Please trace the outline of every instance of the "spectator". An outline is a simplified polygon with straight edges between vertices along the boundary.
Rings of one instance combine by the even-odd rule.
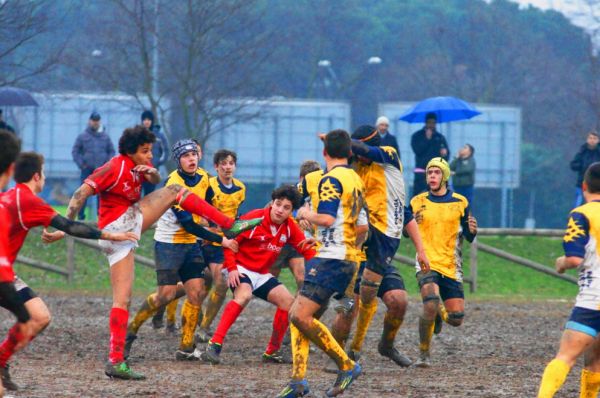
[[[571,169],[577,173],[576,192],[576,197],[574,207],[580,206],[584,201],[582,189],[582,185],[585,171],[592,163],[600,161],[600,134],[596,131],[590,131],[587,136],[586,143],[581,146],[580,149],[570,164]]]
[[[389,124],[390,126],[389,119],[385,116],[380,116],[376,122],[376,128],[381,138],[380,146],[389,146],[394,148],[400,158],[400,154],[396,137],[389,132]]]
[[[452,180],[452,185],[454,192],[466,197],[472,209],[472,204],[475,176],[476,163],[473,157],[475,149],[471,144],[466,144],[458,151],[458,157],[453,159],[450,165],[453,177]]]
[[[435,157],[441,157],[448,161],[449,153],[447,142],[444,136],[436,130],[436,125],[437,117],[435,113],[427,113],[425,120],[425,126],[413,134],[411,138],[411,146],[415,155],[415,162],[413,191],[412,196],[428,190],[425,177],[425,169],[428,162]]]
[[[142,125],[151,131],[156,136],[156,140],[152,146],[152,153],[153,157],[152,162],[153,166],[160,172],[161,167],[166,163],[169,155],[169,147],[167,138],[161,131],[161,126],[155,123],[155,117],[152,111],[146,110],[142,112],[141,117]],[[142,186],[144,196],[154,191],[158,186],[145,181]]]
[[[101,123],[101,117],[99,113],[95,111],[90,114],[87,128],[78,136],[72,149],[72,156],[80,171],[81,184],[97,168],[105,163],[115,155],[115,149],[113,144]],[[78,220],[85,220],[85,202],[78,213]],[[96,204],[96,215],[98,212],[98,207]]]
[[[9,131],[16,134],[14,128],[5,122],[3,118],[3,112],[1,108],[0,110],[0,129],[8,130]]]

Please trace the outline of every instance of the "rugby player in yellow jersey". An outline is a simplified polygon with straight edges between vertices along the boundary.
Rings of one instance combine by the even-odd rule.
[[[411,360],[399,352],[394,346],[395,337],[403,321],[408,303],[404,282],[401,276],[392,262],[394,256],[399,247],[403,227],[411,239],[416,249],[418,262],[427,270],[428,262],[416,222],[412,219],[412,215],[405,205],[405,193],[401,162],[395,149],[387,146],[380,147],[380,135],[375,127],[364,125],[356,129],[352,136],[352,150],[357,160],[354,166],[365,186],[366,200],[369,216],[369,236],[366,243],[366,263],[361,277],[359,313],[356,329],[350,350],[351,357],[358,360],[369,325],[377,309],[377,297],[381,298],[387,309],[384,319],[383,330],[378,346],[378,353],[391,359],[400,366],[406,367],[411,365]]]
[[[577,358],[585,352],[584,367],[581,374],[580,398],[596,398],[600,389],[600,341],[598,337],[600,330],[600,249],[599,243],[600,239],[600,161],[590,165],[584,175],[583,192],[586,203],[571,211],[563,240],[564,255],[556,259],[556,269],[560,274],[571,268],[578,268],[579,276],[579,291],[576,302],[561,338],[559,350],[554,359],[546,366],[539,389],[538,398],[551,398],[560,389]]]
[[[237,242],[220,236],[205,229],[199,224],[202,219],[178,207],[174,206],[162,215],[158,222],[154,237],[155,243],[155,257],[158,291],[150,294],[128,327],[124,352],[124,357],[128,357],[133,343],[137,337],[138,330],[145,321],[154,315],[159,308],[174,299],[179,281],[182,281],[187,297],[182,310],[182,332],[180,346],[175,355],[178,360],[199,359],[193,355],[194,349],[194,334],[202,302],[206,295],[203,272],[206,266],[204,262],[198,237],[214,242],[218,242],[237,251]],[[173,156],[179,167],[169,175],[165,185],[180,184],[201,197],[206,189],[208,174],[197,172],[199,157],[196,143],[188,138],[174,143],[172,150]]]
[[[451,173],[449,165],[443,158],[437,157],[429,161],[426,168],[426,180],[429,190],[412,198],[410,204],[419,228],[430,264],[430,270],[423,269],[420,264],[416,263],[417,277],[423,303],[423,313],[419,320],[420,350],[420,357],[415,366],[430,367],[430,345],[436,322],[438,316],[437,326],[441,328],[442,320],[453,326],[461,326],[464,316],[464,296],[462,280],[462,266],[461,249],[463,237],[471,243],[477,234],[477,221],[470,213],[469,203],[466,198],[448,189],[448,181]],[[444,304],[440,303],[440,297]]]
[[[305,395],[308,391],[308,384],[305,378],[309,351],[309,341],[312,342],[336,362],[339,372],[333,387],[326,392],[327,396],[338,396],[362,373],[360,365],[351,360],[334,338],[326,326],[313,316],[334,293],[343,294],[351,281],[355,271],[355,263],[356,225],[359,213],[363,206],[364,187],[359,177],[348,165],[348,159],[351,154],[351,139],[345,130],[333,130],[324,137],[324,156],[328,171],[321,179],[318,190],[319,194],[319,204],[316,212],[306,207],[299,209],[297,217],[308,221],[317,226],[317,239],[319,243],[316,256],[306,264],[304,283],[290,310],[293,361],[292,380],[280,393],[278,397],[295,397]]]
[[[213,164],[218,176],[209,178],[209,186],[206,192],[206,201],[225,214],[232,218],[237,217],[239,208],[246,198],[246,188],[244,184],[234,177],[237,160],[237,153],[226,149],[219,149],[213,156]],[[226,272],[223,268],[224,255],[223,248],[220,244],[206,244],[202,247],[203,255],[212,276],[212,287],[201,322],[196,339],[200,342],[208,342],[211,336],[209,330],[212,323],[219,311],[226,297],[228,289]]]

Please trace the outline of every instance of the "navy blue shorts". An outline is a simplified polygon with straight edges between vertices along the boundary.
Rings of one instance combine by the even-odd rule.
[[[286,243],[283,247],[274,264],[274,266],[280,269],[284,268],[289,267],[289,261],[293,259],[300,258],[304,257],[292,246]]]
[[[223,246],[215,246],[210,244],[202,246],[202,251],[205,262],[208,265],[212,263],[219,264],[223,264],[224,260]]]
[[[566,329],[582,332],[595,338],[600,330],[600,311],[579,307],[574,307],[568,321],[565,326]]]
[[[377,294],[378,298],[383,298],[384,294],[389,291],[394,290],[406,290],[405,287],[402,276],[394,268],[394,271],[386,273],[383,278],[378,289]],[[354,294],[360,294],[360,283],[362,279],[362,275],[366,266],[366,262],[361,262],[354,289]]]
[[[367,261],[366,268],[380,275],[384,276],[388,273],[397,272],[396,268],[392,263],[393,258],[399,248],[400,240],[386,236],[386,235],[370,225],[369,228],[369,236],[365,244],[366,248],[365,252],[367,257]]]
[[[319,304],[323,304],[334,294],[344,295],[345,292],[354,275],[356,263],[350,261],[315,257],[308,262],[305,267],[305,277],[303,286],[300,291],[300,294]]]
[[[451,278],[445,276],[436,271],[431,271],[425,275],[423,272],[419,271],[416,275],[420,290],[426,283],[435,283],[439,288],[440,295],[443,301],[454,298],[459,298],[464,299],[464,289],[462,283]]]
[[[201,248],[198,243],[188,244],[174,244],[155,241],[155,260],[158,286],[176,285],[178,281],[186,282],[191,279],[204,277],[204,271],[206,265],[203,259]]]

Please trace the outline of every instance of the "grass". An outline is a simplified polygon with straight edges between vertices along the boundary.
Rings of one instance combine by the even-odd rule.
[[[465,291],[467,298],[493,299],[497,298],[521,300],[528,299],[573,299],[577,293],[577,285],[551,277],[479,251],[478,282],[478,289],[476,293],[469,293],[469,285],[465,283]],[[65,277],[52,273],[43,271],[21,264],[15,266],[18,274],[35,290],[46,291],[100,294],[110,294],[110,288],[108,263],[103,255],[96,251],[77,244],[75,252],[76,270],[72,284],[68,283]],[[562,255],[562,247],[560,239],[533,237],[479,237],[481,242],[549,266],[553,264],[556,257]],[[67,264],[66,245],[65,240],[49,245],[43,245],[40,240],[40,230],[35,229],[31,231],[21,252],[22,255],[63,267]],[[137,264],[134,293],[143,295],[155,288],[155,274],[153,269]],[[397,264],[398,268],[404,279],[409,294],[414,297],[419,296],[413,267]],[[147,232],[142,238],[137,253],[147,257],[153,257],[153,247],[152,232]],[[409,240],[403,239],[399,253],[414,258],[414,251]],[[290,272],[284,270],[281,274],[281,281],[293,292],[295,284]],[[469,276],[469,246],[467,242],[464,248],[465,263],[464,267],[465,275]],[[570,274],[576,275],[576,271],[571,269]]]

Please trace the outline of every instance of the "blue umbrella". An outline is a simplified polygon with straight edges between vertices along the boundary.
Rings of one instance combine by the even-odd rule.
[[[460,99],[453,97],[431,97],[418,103],[412,108],[407,111],[398,119],[411,123],[425,122],[425,116],[429,113],[435,113],[437,117],[437,122],[441,123],[454,121],[471,119],[475,116],[482,114],[471,105]]]
[[[0,106],[38,106],[38,103],[36,101],[28,91],[20,88],[7,86],[3,87],[0,87]]]

